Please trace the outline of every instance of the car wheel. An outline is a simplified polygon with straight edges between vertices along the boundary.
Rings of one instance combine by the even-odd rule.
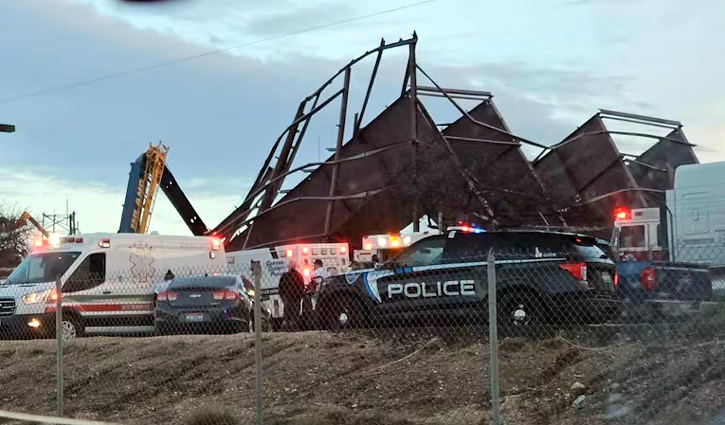
[[[349,296],[344,297],[334,300],[330,304],[329,309],[326,315],[326,328],[331,331],[350,329],[361,325],[364,321],[364,311],[359,301]]]
[[[281,331],[283,324],[283,320],[279,318],[273,318],[271,319],[270,330],[273,332],[277,332]]]
[[[64,315],[62,319],[62,340],[70,340],[82,337],[84,333],[84,328],[81,319],[74,316],[68,315]]]
[[[170,330],[167,325],[157,324],[155,327],[155,335],[158,336],[165,336],[170,334]]]
[[[497,301],[497,319],[499,331],[505,336],[534,336],[541,332],[542,317],[542,309],[538,297],[534,294],[522,291],[506,294]]]

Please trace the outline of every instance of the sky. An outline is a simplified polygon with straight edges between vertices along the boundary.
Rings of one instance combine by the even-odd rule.
[[[242,201],[271,146],[292,119],[300,101],[353,58],[379,45],[381,38],[391,42],[418,32],[417,61],[440,85],[491,91],[500,111],[515,134],[548,145],[558,142],[602,107],[679,120],[702,162],[725,160],[725,95],[725,56],[720,53],[725,41],[725,3],[718,0],[701,0],[697,6],[674,0],[428,0],[370,0],[356,3],[327,0],[179,0],[149,3],[114,0],[0,0],[0,123],[15,124],[16,133],[0,133],[0,200],[36,214],[66,212],[66,201],[77,212],[82,232],[117,231],[131,162],[159,140],[170,147],[168,165],[207,225],[213,227]],[[399,96],[407,52],[399,49],[385,54],[365,121],[374,117]],[[326,158],[326,147],[334,146],[339,109],[333,105],[313,121],[299,156],[300,164]],[[150,228],[164,234],[191,234],[163,195],[159,195]],[[371,59],[353,70],[350,111],[358,110],[372,65]],[[433,102],[429,107],[438,123],[456,119],[451,106]],[[619,150],[635,154],[647,147],[624,139]]]

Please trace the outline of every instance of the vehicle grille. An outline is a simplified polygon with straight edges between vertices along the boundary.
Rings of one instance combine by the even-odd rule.
[[[12,316],[15,311],[15,300],[11,298],[0,298],[0,317],[5,317]]]

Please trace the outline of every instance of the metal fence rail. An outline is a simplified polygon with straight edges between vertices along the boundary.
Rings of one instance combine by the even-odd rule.
[[[91,421],[57,417],[44,416],[29,414],[9,412],[9,411],[0,410],[0,424],[15,423],[47,425],[115,425],[108,422]]]

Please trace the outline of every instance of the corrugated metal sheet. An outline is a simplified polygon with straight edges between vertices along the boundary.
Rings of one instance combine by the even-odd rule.
[[[339,159],[349,158],[378,148],[391,147],[391,149],[379,154],[362,159],[341,163],[339,167],[338,182],[335,196],[348,196],[362,194],[360,199],[334,201],[331,231],[333,235],[354,244],[359,244],[364,234],[398,230],[408,224],[412,218],[401,206],[384,191],[378,194],[365,196],[366,192],[385,190],[398,178],[394,170],[403,170],[412,157],[412,146],[410,142],[410,98],[400,98],[365,127],[360,130],[356,137],[344,144]],[[304,198],[316,197],[323,198],[329,195],[332,165],[325,165],[318,168],[274,205],[271,209],[257,217],[251,230],[246,231],[230,242],[229,250],[241,249],[248,236],[247,248],[251,247],[301,239],[309,241],[327,239],[324,235],[324,225],[327,201],[323,199],[312,200]],[[431,143],[440,136],[424,108],[419,104],[417,118],[417,140],[421,143]]]
[[[681,165],[699,163],[692,146],[688,142],[682,130],[678,128],[673,130],[649,149],[639,156],[635,161],[628,164],[629,170],[639,187],[661,190],[671,189],[673,184],[674,170]],[[679,140],[681,143],[669,139]]]
[[[463,116],[441,132],[448,138],[454,151],[465,168],[472,170],[477,180],[483,187],[485,196],[499,225],[508,227],[526,223],[544,224],[539,212],[552,219],[555,214],[549,197],[542,183],[535,174],[531,165],[522,150],[520,145],[514,138],[480,125]],[[470,111],[469,115],[475,120],[492,126],[510,132],[491,99],[483,102]],[[497,141],[509,144],[490,143],[486,141]]]
[[[601,117],[597,114],[586,122],[537,162],[534,166],[536,172],[548,187],[555,188],[552,192],[557,206],[564,208],[579,204],[584,204],[593,199],[613,192],[639,188],[624,162]],[[584,213],[570,214],[566,221],[593,220],[592,213],[599,219],[609,220],[613,207],[623,195],[619,195],[593,204],[586,208]],[[643,206],[644,199],[635,192],[635,204],[630,203],[631,207]]]

